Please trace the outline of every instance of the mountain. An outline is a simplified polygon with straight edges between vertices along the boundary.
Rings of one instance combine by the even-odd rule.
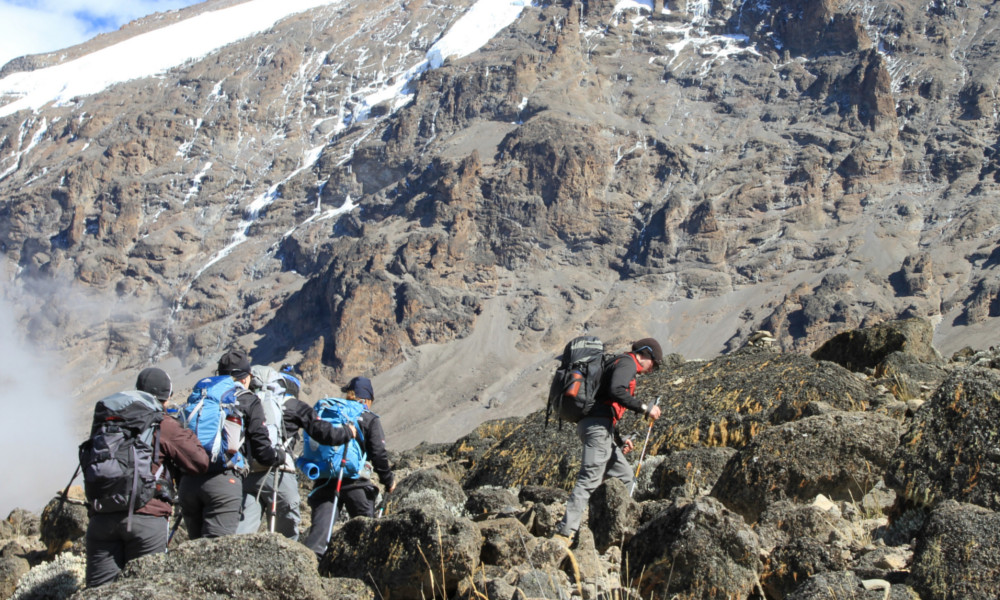
[[[0,91],[0,245],[6,267],[3,293],[19,329],[34,346],[57,349],[79,406],[124,385],[145,365],[164,365],[182,390],[209,371],[225,348],[240,343],[258,362],[295,364],[305,377],[309,399],[336,393],[335,385],[358,373],[375,377],[377,410],[397,446],[455,439],[486,419],[526,414],[541,406],[554,358],[568,339],[583,331],[602,336],[613,349],[648,335],[687,357],[708,357],[740,347],[756,330],[769,330],[785,351],[809,352],[837,332],[898,318],[923,317],[935,323],[935,345],[945,352],[989,345],[1000,308],[998,259],[997,19],[988,2],[790,0],[569,2],[300,0],[249,24],[270,2],[217,2],[139,22],[60,58],[20,59],[4,67]]]

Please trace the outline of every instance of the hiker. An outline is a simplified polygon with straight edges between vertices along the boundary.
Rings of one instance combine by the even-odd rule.
[[[180,500],[184,520],[190,539],[218,537],[235,533],[239,524],[243,497],[243,480],[249,470],[242,457],[249,456],[259,463],[269,467],[280,466],[287,460],[284,448],[272,446],[265,424],[265,417],[259,398],[248,389],[251,379],[251,365],[246,351],[237,349],[226,352],[217,363],[217,375],[230,377],[235,383],[235,416],[228,420],[242,425],[243,442],[237,444],[228,458],[213,461],[205,475],[183,478],[180,488]],[[189,416],[188,428],[194,428]],[[203,382],[211,382],[213,378],[206,378]],[[190,410],[190,398],[185,410]],[[201,439],[203,447],[206,439]]]
[[[344,479],[338,492],[335,478],[317,479],[307,501],[312,509],[312,525],[304,543],[318,555],[322,555],[326,549],[333,523],[335,505],[339,502],[351,517],[360,516],[375,517],[375,501],[380,491],[366,474],[354,479]],[[340,390],[345,393],[346,400],[363,404],[365,409],[358,420],[357,438],[363,441],[364,449],[387,494],[394,491],[395,483],[385,446],[384,434],[379,417],[369,410],[374,402],[374,393],[371,381],[364,377],[356,377]]]
[[[301,519],[299,487],[292,455],[300,430],[305,430],[311,438],[324,445],[335,446],[344,444],[357,435],[354,426],[350,424],[338,427],[320,419],[311,406],[298,399],[301,381],[283,367],[280,373],[271,367],[253,366],[252,371],[269,422],[268,429],[278,442],[286,444],[286,461],[277,468],[253,465],[243,484],[243,513],[236,533],[256,533],[260,527],[263,505],[272,510],[273,530],[292,540],[298,540]],[[276,413],[280,430],[274,432],[270,422]]]
[[[115,580],[127,562],[147,554],[165,552],[168,539],[168,521],[174,500],[173,487],[177,478],[182,474],[193,476],[204,473],[209,465],[209,457],[194,434],[171,418],[165,418],[162,407],[172,395],[171,379],[162,369],[148,367],[138,374],[135,392],[124,392],[102,400],[95,409],[94,434],[109,435],[115,431],[107,424],[128,423],[130,416],[145,413],[138,418],[149,423],[151,445],[150,473],[138,473],[148,476],[149,491],[144,492],[126,472],[123,486],[134,496],[151,498],[132,512],[127,509],[114,512],[97,512],[113,501],[113,497],[91,498],[88,492],[88,510],[90,518],[86,534],[86,587],[96,587]],[[97,466],[101,449],[111,447],[91,436],[90,468],[85,464],[85,486],[93,485],[95,474],[102,470]],[[141,446],[136,442],[136,453],[141,452]],[[88,462],[81,452],[81,463]]]
[[[594,406],[590,413],[581,419],[577,426],[577,432],[583,446],[581,464],[576,483],[568,501],[564,518],[560,523],[555,537],[568,546],[575,535],[591,495],[606,477],[617,477],[629,487],[633,479],[632,469],[624,455],[633,449],[632,440],[622,441],[617,429],[617,423],[628,409],[654,420],[660,417],[659,406],[648,406],[635,398],[636,378],[638,374],[650,372],[662,362],[662,349],[654,338],[644,338],[633,343],[630,352],[613,357],[606,363]]]

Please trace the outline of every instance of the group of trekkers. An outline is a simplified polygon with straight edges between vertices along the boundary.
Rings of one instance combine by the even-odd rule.
[[[134,390],[117,393],[96,403],[90,438],[80,446],[80,459],[90,518],[86,534],[86,585],[92,588],[115,580],[127,562],[149,553],[164,552],[182,517],[190,539],[259,532],[264,512],[269,514],[268,530],[299,540],[300,498],[296,465],[316,481],[307,501],[312,510],[312,525],[302,542],[319,556],[326,551],[339,506],[351,516],[375,517],[376,502],[381,492],[370,476],[374,470],[387,494],[396,488],[379,417],[369,410],[375,398],[371,380],[357,376],[341,389],[344,398],[324,399],[317,404],[323,414],[299,399],[302,381],[289,364],[280,369],[252,364],[246,351],[236,349],[226,352],[218,361],[216,376],[201,379],[183,402],[171,403],[174,392],[171,379],[164,370],[153,367],[140,371]],[[169,522],[175,502],[181,510],[172,528]]]
[[[387,494],[396,489],[379,417],[369,410],[375,398],[371,380],[357,376],[341,389],[345,398],[325,398],[312,407],[298,399],[302,383],[291,367],[252,366],[247,353],[238,349],[225,353],[218,361],[217,375],[200,380],[182,405],[172,404],[173,389],[170,377],[160,368],[146,368],[137,376],[136,389],[107,397],[96,403],[91,437],[81,445],[80,458],[90,518],[86,536],[86,583],[89,588],[115,580],[128,561],[150,553],[164,552],[172,535],[169,519],[177,502],[190,539],[258,532],[264,512],[270,514],[269,530],[299,540],[300,500],[296,468],[315,482],[308,498],[313,523],[302,543],[321,556],[328,546],[339,505],[352,517],[373,517],[380,490],[370,478],[373,469]],[[603,355],[603,343],[597,342],[595,377],[586,410],[573,418],[583,447],[580,471],[555,537],[569,548],[579,527],[590,496],[606,477],[616,477],[632,487],[634,477],[625,456],[635,445],[618,434],[617,423],[628,409],[654,420],[660,417],[660,406],[641,402],[636,396],[636,377],[653,370],[664,360],[657,340],[643,337],[622,354]],[[564,366],[572,367],[569,344],[564,354]]]

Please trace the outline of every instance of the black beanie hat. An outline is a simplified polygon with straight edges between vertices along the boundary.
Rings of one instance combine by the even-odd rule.
[[[152,395],[162,402],[168,400],[172,392],[172,386],[170,378],[166,372],[161,369],[153,367],[149,367],[141,371],[138,376],[136,382],[136,389],[140,391],[146,392]]]
[[[251,373],[251,366],[248,354],[243,349],[234,349],[225,353],[218,361],[218,375],[230,375],[238,380]]]

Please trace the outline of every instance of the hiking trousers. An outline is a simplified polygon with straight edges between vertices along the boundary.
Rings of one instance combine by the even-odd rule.
[[[181,480],[179,496],[183,517],[190,539],[219,537],[236,533],[239,523],[243,494],[243,477],[230,469],[222,473],[199,475],[186,474]]]
[[[312,510],[312,525],[303,543],[321,557],[324,554],[328,545],[335,504],[339,516],[346,512],[352,518],[358,516],[374,517],[375,500],[380,490],[368,480],[345,480],[342,484],[338,500],[336,492],[336,479],[330,479],[327,485],[317,486],[309,496],[308,503]]]
[[[127,562],[145,555],[165,551],[168,538],[168,517],[139,514],[132,514],[131,531],[128,531],[128,512],[102,514],[96,512],[90,518],[86,533],[86,586],[90,588],[108,583],[116,579]]]
[[[602,417],[587,417],[578,422],[577,431],[583,446],[581,464],[576,483],[567,503],[566,513],[558,528],[560,534],[569,537],[575,535],[592,493],[607,477],[616,477],[629,486],[633,480],[632,468],[627,461],[623,452],[614,442],[613,426],[610,418]]]
[[[270,513],[275,491],[274,480],[275,482],[274,470],[248,473],[243,484],[243,510],[236,534],[255,533],[260,529],[262,515]],[[292,472],[279,471],[276,504],[275,531],[292,540],[298,540],[300,519],[300,499],[296,474]]]

